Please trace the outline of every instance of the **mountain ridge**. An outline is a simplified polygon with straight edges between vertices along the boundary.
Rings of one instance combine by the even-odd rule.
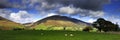
[[[75,23],[79,23],[80,22],[85,23],[89,25],[91,24],[86,22],[73,18],[69,18],[71,17],[57,15],[52,15],[54,16],[50,16],[42,19],[34,23],[35,24],[39,24],[46,21],[47,20],[51,19],[52,20],[58,20],[69,21],[67,20],[74,22]]]
[[[91,24],[77,19],[68,17],[67,16],[53,15],[54,16],[50,16],[37,21],[38,22],[32,23],[32,25],[31,24],[29,25],[30,27],[31,28],[38,30],[81,30],[86,27],[91,26]],[[30,26],[30,25],[31,25],[31,26]]]
[[[16,28],[24,28],[24,25],[23,25],[19,23],[17,23],[7,19],[0,16],[0,30],[14,30]]]

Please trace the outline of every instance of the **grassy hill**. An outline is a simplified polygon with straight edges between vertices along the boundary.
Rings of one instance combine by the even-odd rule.
[[[38,21],[33,24],[31,28],[33,28],[39,30],[65,30],[63,29],[68,30],[81,30],[81,28],[83,28],[87,26],[90,26],[90,24],[82,21],[80,20],[79,20],[72,18],[64,16],[54,15],[55,16],[51,16]]]
[[[13,30],[15,28],[24,28],[24,26],[18,23],[16,23],[7,19],[6,19],[2,17],[0,17],[0,30]]]

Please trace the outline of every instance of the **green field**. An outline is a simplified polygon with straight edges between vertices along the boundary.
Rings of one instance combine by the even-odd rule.
[[[87,32],[73,31],[27,31],[23,30],[25,31],[0,31],[0,40],[120,40],[120,34],[116,34],[104,33],[99,33],[91,32]],[[72,34],[72,35],[71,36],[71,34]]]

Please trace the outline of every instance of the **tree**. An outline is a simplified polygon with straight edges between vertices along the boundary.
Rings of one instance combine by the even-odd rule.
[[[110,31],[117,31],[119,28],[118,24],[115,24],[109,21],[104,20],[106,19],[100,18],[95,22],[94,21],[93,26],[99,30],[100,32],[103,31],[105,32]]]
[[[115,24],[116,28],[115,26],[115,31],[119,31],[120,28],[119,27],[118,23]]]
[[[93,25],[96,29],[97,27],[100,32],[101,32],[104,27],[105,24],[104,23],[105,20],[103,18],[99,18],[96,22],[93,23]]]

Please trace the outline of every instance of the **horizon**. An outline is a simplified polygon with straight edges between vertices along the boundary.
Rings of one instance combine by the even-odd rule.
[[[52,1],[48,0],[1,0],[0,3],[0,16],[1,16],[8,19],[18,23],[24,24],[23,23],[35,22],[46,17],[48,17],[54,15],[58,15],[65,16],[73,18],[84,21],[90,23],[94,22],[95,21],[99,18],[103,18],[114,23],[118,23],[120,26],[120,7],[119,9],[120,5],[120,0],[89,0],[91,1],[87,0],[50,0]]]

